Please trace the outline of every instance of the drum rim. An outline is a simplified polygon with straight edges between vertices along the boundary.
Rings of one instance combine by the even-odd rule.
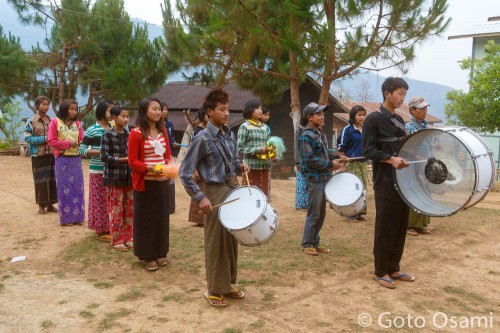
[[[261,189],[256,186],[252,185],[249,185],[249,187],[253,188],[258,190],[266,200],[265,201],[265,205],[260,215],[250,224],[245,227],[246,228],[248,228],[256,224],[262,217],[265,213],[269,204],[267,200],[267,197]],[[222,207],[218,207],[218,210],[217,215],[220,223],[229,231],[236,231],[243,230],[244,228],[236,229],[232,229],[225,225],[220,216],[222,210],[227,207],[223,206]],[[226,194],[221,202],[222,203],[224,203],[231,193],[237,190],[244,188],[248,188],[248,185],[243,185],[233,189]]]
[[[466,127],[451,127],[449,126],[445,128],[428,128],[422,129],[407,136],[396,152],[396,156],[399,156],[404,144],[412,137],[428,131],[440,131],[452,136],[459,141],[468,152],[469,156],[473,156],[471,148],[453,133],[459,131],[466,130],[472,133],[477,139],[477,134]],[[489,191],[485,191],[485,193],[475,204],[468,206],[467,205],[472,199],[478,185],[478,167],[476,159],[472,158],[474,166],[474,187],[467,200],[459,208],[452,212],[444,214],[426,213],[424,214],[431,217],[444,217],[451,216],[461,211],[469,208],[480,202]],[[393,168],[392,170],[394,186],[405,203],[411,208],[420,213],[424,213],[420,209],[416,209],[400,189],[397,174],[398,170]],[[479,141],[486,147],[488,147],[483,140]]]
[[[362,179],[353,173],[349,171],[341,171],[343,172],[338,172],[333,175],[332,176],[325,186],[324,192],[325,194],[325,198],[329,204],[341,207],[343,207],[347,206],[352,205],[358,201],[363,195],[363,192],[366,191],[366,190],[362,181]],[[354,176],[359,179],[360,182],[363,189],[357,199],[347,205],[340,206],[331,202],[328,198],[328,196],[326,192],[326,187],[331,180],[336,176],[342,174],[346,174],[346,173]]]

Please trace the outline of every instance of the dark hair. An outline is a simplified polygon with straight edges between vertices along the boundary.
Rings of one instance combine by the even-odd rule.
[[[203,103],[203,107],[206,113],[209,109],[213,110],[217,107],[217,103],[221,103],[225,104],[225,103],[229,102],[229,97],[228,93],[221,89],[214,89],[210,91],[209,91],[205,97],[204,98]]]
[[[96,119],[99,120],[106,118],[106,111],[109,106],[109,105],[113,105],[115,104],[113,101],[109,100],[102,100],[100,101],[99,101],[96,107]]]
[[[116,117],[120,115],[121,111],[126,110],[128,109],[124,107],[119,105],[115,105],[110,109],[110,113],[111,115]]]
[[[49,103],[50,105],[50,99],[48,97],[41,95],[42,96],[38,96],[35,100],[35,107],[38,111],[38,108],[42,102],[42,101],[47,100]]]
[[[138,115],[136,119],[136,123],[137,127],[141,130],[143,139],[146,140],[148,136],[149,128],[149,123],[146,114],[150,104],[154,101],[161,105],[161,102],[156,98],[145,98],[139,102],[139,111]],[[160,120],[156,124],[156,128],[165,136],[165,129]]]
[[[168,106],[167,103],[162,101],[161,103],[160,101],[160,106],[162,110],[164,107],[167,107],[168,110]]]
[[[404,88],[408,91],[409,87],[407,83],[404,79],[397,77],[389,77],[383,82],[382,86],[381,90],[382,90],[383,99],[385,102],[385,94],[384,94],[386,91],[392,94],[394,91],[400,88]]]
[[[204,118],[207,113],[203,106],[201,106],[198,110],[197,112],[198,118],[201,124],[202,123],[204,122]]]
[[[269,113],[270,111],[269,107],[265,106],[262,106],[262,115]]]
[[[355,117],[357,113],[361,111],[364,112],[365,112],[365,116],[366,114],[366,110],[363,106],[359,105],[355,105],[355,106],[351,108],[351,110],[349,114],[349,124],[353,125],[355,121]]]
[[[63,100],[59,107],[59,109],[57,113],[57,117],[64,121],[68,119],[69,117],[69,110],[71,105],[74,104],[78,106],[76,101],[68,99],[64,99],[66,100]],[[75,121],[76,119],[77,115],[76,117],[75,115]]]
[[[255,109],[262,105],[261,101],[257,99],[250,99],[245,103],[243,111],[243,118],[248,119],[250,119]]]

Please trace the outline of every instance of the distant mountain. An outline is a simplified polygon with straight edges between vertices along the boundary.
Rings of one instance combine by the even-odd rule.
[[[447,102],[446,97],[446,93],[454,89],[453,88],[439,84],[416,80],[408,78],[404,78],[410,87],[405,102],[408,102],[412,97],[417,96],[423,97],[430,105],[428,108],[428,113],[443,120],[443,123],[438,125],[444,125],[445,118],[444,107]],[[368,91],[369,101],[374,102],[383,102],[381,86],[385,78],[376,74],[367,73],[356,75],[353,79],[349,78],[341,80],[335,81],[331,90],[333,94],[335,90],[340,89],[345,90],[354,101],[360,100],[360,95],[363,87]]]
[[[0,1],[0,13],[2,13],[2,19],[0,23],[5,34],[11,33],[20,39],[22,46],[27,50],[38,42],[42,44],[46,35],[44,30],[39,27],[29,26],[25,26],[20,23],[17,13],[12,7],[4,1]],[[446,102],[445,96],[448,91],[453,90],[453,88],[433,83],[405,78],[410,87],[408,94],[407,100],[414,96],[423,96],[431,105],[429,108],[429,113],[443,120],[445,119],[444,112],[444,106]],[[373,102],[382,101],[382,94],[380,90],[381,85],[385,78],[375,74],[368,73],[356,75],[353,79],[349,78],[335,81],[332,86],[332,92],[337,89],[342,89],[350,95],[354,101],[359,100],[360,89],[363,85],[368,92],[369,100]],[[163,36],[163,27],[152,24],[148,24],[148,31],[151,39],[158,37]],[[167,78],[167,82],[183,80],[182,74],[177,73]],[[22,113],[24,117],[33,115],[29,109]],[[132,18],[132,21],[141,24],[145,24],[144,20]],[[20,99],[21,105],[25,103]]]

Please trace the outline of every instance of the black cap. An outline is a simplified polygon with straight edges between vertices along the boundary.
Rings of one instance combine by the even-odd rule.
[[[324,111],[326,111],[329,109],[329,105],[320,105],[314,102],[311,102],[304,108],[303,113],[303,117],[304,117],[306,121],[310,115]]]

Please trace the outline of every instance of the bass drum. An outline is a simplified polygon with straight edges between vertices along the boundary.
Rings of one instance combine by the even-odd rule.
[[[495,170],[492,152],[481,137],[466,127],[442,127],[444,128],[423,129],[409,136],[400,147],[397,155],[409,161],[425,161],[431,158],[439,161],[447,167],[444,181],[438,183],[431,181],[433,177],[427,173],[425,169],[426,163],[411,163],[409,167],[399,170],[394,170],[396,187],[404,201],[417,212],[430,216],[442,217],[451,215],[473,206],[483,199],[493,187]]]

